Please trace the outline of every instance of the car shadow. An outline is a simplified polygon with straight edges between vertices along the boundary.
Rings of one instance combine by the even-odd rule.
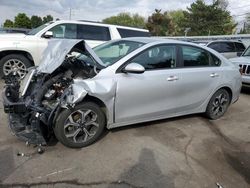
[[[246,94],[250,94],[250,87],[242,86],[241,93]]]

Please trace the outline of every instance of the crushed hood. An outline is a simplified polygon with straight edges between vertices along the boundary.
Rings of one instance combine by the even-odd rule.
[[[43,73],[47,73],[49,74],[55,71],[64,61],[66,56],[72,49],[76,48],[89,53],[92,58],[94,59],[97,64],[95,65],[99,68],[103,68],[104,66],[103,62],[101,60],[95,53],[86,43],[84,40],[79,40],[59,39],[52,39],[54,40],[49,40],[47,48],[44,51],[39,65],[37,69],[39,73],[40,72]]]

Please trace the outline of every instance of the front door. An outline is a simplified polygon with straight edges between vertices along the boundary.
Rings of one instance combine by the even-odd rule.
[[[146,71],[142,74],[124,73],[116,73],[117,88],[115,104],[115,123],[127,122],[140,121],[151,119],[157,119],[168,114],[172,114],[175,113],[175,106],[177,98],[176,97],[176,92],[178,92],[178,87],[175,87],[179,80],[176,74],[176,46],[172,45],[162,45],[149,48],[139,55],[135,57],[126,64],[131,63],[136,63],[140,64],[144,67]]]

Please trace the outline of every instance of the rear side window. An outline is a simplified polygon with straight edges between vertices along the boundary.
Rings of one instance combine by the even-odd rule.
[[[237,52],[241,52],[245,51],[245,47],[242,43],[236,42],[235,43],[236,50]]]
[[[197,67],[208,66],[210,65],[209,61],[210,62],[209,52],[206,51],[202,49],[194,47],[188,46],[181,46],[182,51],[183,65],[185,67]]]
[[[210,48],[211,48],[216,51],[220,53],[222,52],[221,49],[220,43],[212,43],[207,46]]]
[[[78,26],[77,24],[77,38],[80,39],[94,40],[107,41],[111,39],[110,36],[109,28],[107,27],[98,26],[86,25],[79,24]]]
[[[229,52],[235,52],[235,47],[233,42],[221,42],[221,51],[222,53]]]
[[[127,29],[117,28],[118,31],[121,37],[121,38],[134,37],[149,37],[150,35],[150,33],[148,32],[139,31]]]

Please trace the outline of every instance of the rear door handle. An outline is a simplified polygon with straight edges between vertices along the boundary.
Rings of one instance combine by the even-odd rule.
[[[219,77],[219,74],[215,73],[211,73],[210,76],[210,77],[215,78],[215,77]]]
[[[167,81],[175,81],[179,79],[177,76],[169,76],[167,79]]]

